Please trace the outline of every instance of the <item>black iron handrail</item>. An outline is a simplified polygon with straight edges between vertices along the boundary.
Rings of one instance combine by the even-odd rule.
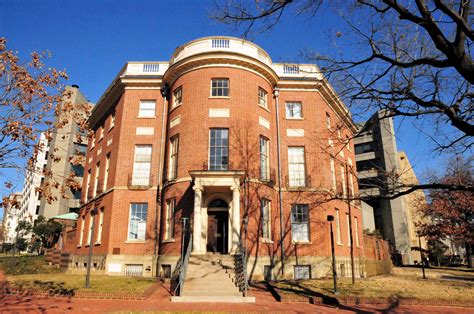
[[[244,233],[239,242],[238,247],[238,252],[234,256],[234,266],[235,284],[239,289],[240,292],[242,292],[244,297],[247,295],[247,291],[249,287],[248,283],[247,266],[247,255],[245,241],[247,233],[247,226],[248,220],[244,218]]]
[[[171,278],[171,289],[172,294],[179,297],[182,293],[186,276],[187,268],[189,261],[190,254],[192,249],[192,235],[186,227],[186,220],[184,220],[183,223],[182,249],[181,255],[177,263]]]

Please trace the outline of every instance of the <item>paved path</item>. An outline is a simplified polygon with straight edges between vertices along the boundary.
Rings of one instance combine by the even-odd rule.
[[[414,313],[473,313],[474,309],[469,308],[429,307],[407,307],[387,308],[386,306],[360,307],[341,306],[337,308],[332,306],[305,304],[307,303],[278,303],[269,292],[261,290],[252,291],[258,301],[254,304],[187,303],[171,303],[169,294],[165,286],[159,286],[155,292],[146,300],[142,301],[114,300],[101,300],[66,298],[53,298],[41,296],[0,295],[0,313],[93,313],[116,312],[128,313],[129,311],[168,312],[181,311],[190,312],[231,312],[235,313],[242,312],[299,313]],[[0,282],[5,279],[0,271]]]

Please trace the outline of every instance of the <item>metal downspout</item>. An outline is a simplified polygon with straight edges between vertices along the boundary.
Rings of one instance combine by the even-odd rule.
[[[285,255],[283,239],[284,238],[283,225],[283,219],[282,196],[282,190],[281,186],[282,178],[281,169],[280,142],[280,138],[279,115],[279,103],[278,101],[279,91],[276,87],[274,90],[275,104],[276,119],[277,135],[277,152],[278,174],[278,198],[279,208],[280,230],[280,242],[281,264],[281,272],[282,278],[284,275],[284,263]]]

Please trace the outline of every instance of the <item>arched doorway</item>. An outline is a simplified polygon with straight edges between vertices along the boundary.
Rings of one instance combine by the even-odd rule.
[[[208,207],[207,238],[207,252],[226,254],[228,253],[229,225],[229,217],[228,204],[224,200],[220,199],[215,199],[209,203]]]

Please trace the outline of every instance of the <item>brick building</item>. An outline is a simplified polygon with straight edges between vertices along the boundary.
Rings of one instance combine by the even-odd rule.
[[[252,277],[295,278],[318,277],[330,274],[331,252],[327,215],[335,215],[336,254],[340,271],[350,274],[348,265],[350,248],[348,204],[344,201],[327,199],[337,194],[357,194],[357,182],[346,168],[356,164],[351,139],[355,128],[348,111],[315,65],[273,63],[269,55],[253,43],[230,37],[209,37],[195,40],[176,49],[169,62],[127,62],[94,107],[89,122],[96,136],[89,142],[84,173],[82,201],[72,253],[77,257],[86,255],[91,244],[95,255],[105,257],[105,273],[118,276],[136,271],[145,276],[167,275],[174,269],[182,251],[183,218],[188,218],[187,230],[192,233],[192,256],[214,253],[226,255],[239,251],[239,243],[243,243],[249,252],[247,268]],[[358,262],[363,257],[362,216],[358,204],[352,203],[354,254]]]

